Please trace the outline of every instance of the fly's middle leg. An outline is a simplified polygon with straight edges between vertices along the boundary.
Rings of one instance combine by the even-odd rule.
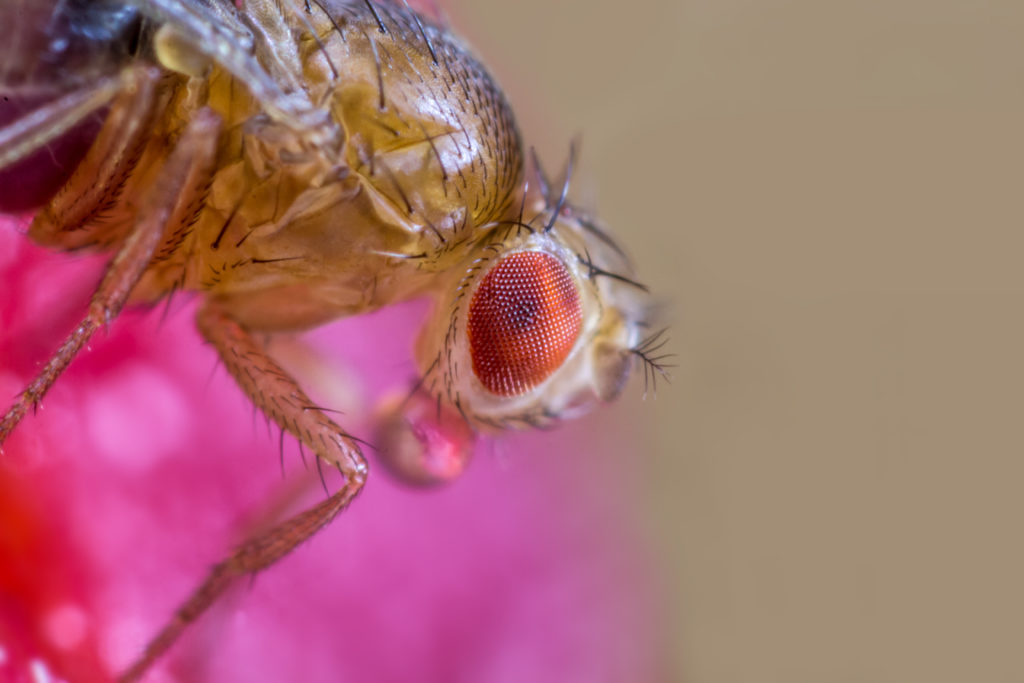
[[[97,330],[109,324],[121,311],[134,288],[146,271],[167,230],[193,202],[195,195],[205,188],[213,169],[214,153],[220,127],[220,118],[208,110],[200,110],[192,120],[162,169],[160,179],[141,201],[137,221],[132,231],[110,263],[100,284],[92,298],[86,315],[0,420],[0,445],[30,409],[35,407],[56,380],[88,342]]]

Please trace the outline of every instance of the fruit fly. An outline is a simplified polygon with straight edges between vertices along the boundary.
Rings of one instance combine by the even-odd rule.
[[[632,366],[639,361],[647,378],[664,373],[661,335],[647,335],[646,288],[634,280],[624,252],[596,221],[567,202],[574,154],[560,183],[552,185],[523,145],[508,101],[476,57],[449,30],[403,3],[365,1],[79,0],[39,3],[24,1],[2,9],[27,29],[0,52],[0,86],[7,107],[0,114],[0,209],[25,209],[41,203],[28,232],[33,241],[59,250],[104,250],[114,254],[84,317],[0,421],[0,445],[96,332],[130,303],[153,303],[181,291],[199,293],[198,328],[255,408],[343,476],[343,486],[313,507],[252,538],[215,567],[122,677],[135,680],[237,579],[269,567],[337,516],[361,490],[368,472],[360,441],[335,422],[265,350],[264,334],[302,330],[415,298],[430,298],[434,309],[414,348],[420,378],[406,400],[384,408],[377,437],[385,464],[407,481],[429,483],[450,479],[459,467],[437,467],[438,437],[448,451],[469,453],[474,433],[549,426],[620,394]],[[34,192],[12,190],[19,178],[36,178]]]

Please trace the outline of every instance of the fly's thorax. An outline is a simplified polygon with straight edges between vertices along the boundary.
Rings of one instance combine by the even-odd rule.
[[[480,63],[457,38],[393,3],[324,2],[310,15],[321,42],[306,40],[302,46],[303,63],[307,65],[307,81],[320,80],[322,92],[313,96],[326,102],[344,131],[346,142],[345,160],[352,171],[364,177],[405,216],[408,222],[441,235],[443,240],[454,239],[505,215],[514,203],[521,181],[523,161],[520,140],[511,110],[500,89]],[[331,77],[332,65],[337,65],[338,77]]]
[[[285,11],[271,3],[253,2],[250,11],[265,6],[281,14],[266,23],[277,32],[273,49],[265,39],[267,26],[250,26],[253,54],[288,93],[299,93],[334,121],[337,136],[313,145],[308,131],[261,99],[253,85],[180,30],[163,25],[156,32],[153,53],[164,70],[153,122],[125,186],[153,181],[183,127],[200,108],[211,108],[222,121],[214,174],[199,216],[173,231],[138,290],[138,298],[152,299],[181,286],[227,295],[295,288],[299,281],[331,283],[317,288],[320,310],[334,306],[333,317],[368,310],[415,294],[427,277],[459,262],[480,226],[507,216],[517,198],[523,169],[520,141],[508,103],[485,70],[456,38],[396,5],[324,1],[312,4],[310,14]],[[107,244],[121,238],[135,218],[130,202],[118,202],[112,212],[116,219],[101,231]]]
[[[538,214],[529,224],[514,220],[499,222],[477,243],[471,254],[437,293],[437,308],[418,341],[417,356],[428,386],[479,427],[496,428],[537,426],[582,413],[601,401],[611,400],[620,392],[627,377],[644,312],[643,296],[636,296],[620,280],[595,274],[590,247],[603,251],[586,229],[568,214],[551,221],[551,211]]]
[[[357,314],[413,297],[431,278],[431,271],[417,267],[419,260],[403,256],[421,249],[426,236],[409,225],[404,216],[363,178],[343,167],[330,168],[300,154],[288,155],[285,148],[269,147],[271,123],[260,134],[247,139],[247,154],[218,170],[210,189],[204,210],[194,229],[191,285],[224,299],[235,317],[254,329],[293,329],[309,327],[340,316]],[[276,163],[265,163],[270,153],[276,154]]]
[[[507,216],[518,199],[523,166],[520,141],[510,109],[497,85],[458,39],[397,6],[347,2],[315,3],[309,16],[318,40],[303,25],[294,27],[304,83],[311,100],[329,110],[343,136],[336,148],[310,147],[284,125],[258,116],[227,132],[236,138],[222,147],[229,154],[237,148],[238,161],[227,162],[213,183],[206,216],[197,230],[200,256],[195,286],[239,300],[236,311],[268,309],[266,314],[237,313],[260,327],[279,327],[294,318],[301,324],[372,309],[420,294],[465,259],[467,246],[476,241],[479,227]],[[309,311],[283,319],[268,310],[279,294],[273,290],[302,293]],[[210,78],[208,101],[223,110],[248,106],[236,104],[237,83]],[[243,296],[268,302],[266,307],[240,301]]]

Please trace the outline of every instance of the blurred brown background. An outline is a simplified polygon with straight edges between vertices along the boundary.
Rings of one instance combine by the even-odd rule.
[[[1024,4],[1018,0],[960,1],[698,0],[603,2],[580,0],[451,0],[445,3],[459,28],[485,54],[516,104],[526,136],[556,170],[572,135],[583,133],[583,155],[575,199],[597,210],[635,254],[641,276],[664,298],[680,367],[655,400],[640,404],[638,389],[602,418],[637,423],[643,442],[623,462],[642,469],[641,514],[662,575],[672,676],[693,683],[740,681],[1024,681],[1024,552],[1020,534],[1024,511],[1024,294]]]

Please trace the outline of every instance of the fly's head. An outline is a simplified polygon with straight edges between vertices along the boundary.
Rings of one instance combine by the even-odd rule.
[[[525,193],[519,218],[493,223],[476,243],[441,297],[433,319],[424,331],[417,350],[427,390],[449,404],[478,430],[542,427],[579,414],[620,394],[635,362],[649,366],[652,360],[642,336],[649,308],[646,288],[633,279],[626,255],[598,225],[565,202],[565,192],[557,199],[548,196],[540,182],[541,189]]]

